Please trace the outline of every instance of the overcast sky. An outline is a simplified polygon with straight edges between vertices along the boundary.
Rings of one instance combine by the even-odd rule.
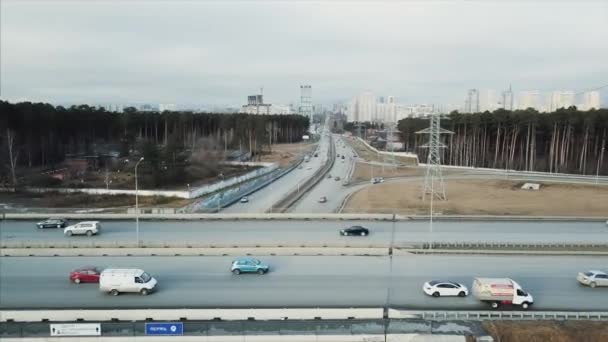
[[[608,83],[608,1],[369,1],[139,1],[13,1],[1,0],[0,98],[7,100],[98,103],[104,102],[239,105],[263,86],[266,100],[276,103],[298,102],[300,84],[312,84],[313,102],[328,104],[347,99],[363,91],[371,91],[377,95],[395,95],[400,103],[462,103],[468,88],[504,89],[511,83],[515,91],[534,89],[545,91],[564,89],[578,91]],[[603,91],[604,103],[608,91]]]

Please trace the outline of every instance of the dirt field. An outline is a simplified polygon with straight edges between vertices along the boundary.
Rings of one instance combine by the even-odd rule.
[[[387,166],[373,165],[357,162],[355,166],[355,170],[353,174],[352,180],[353,182],[364,181],[369,181],[373,173],[373,177],[382,177],[387,178],[392,177],[415,176],[424,176],[425,170],[416,168],[408,167],[397,167]]]
[[[608,341],[608,324],[601,322],[579,321],[531,322],[484,322],[482,326],[494,339],[494,341],[507,342],[603,342]]]
[[[434,214],[488,215],[590,216],[605,217],[608,213],[608,187],[599,187],[591,185],[542,184],[540,191],[520,190],[522,182],[498,181],[456,180],[447,180],[446,185],[446,190],[448,201],[434,201]],[[429,201],[421,202],[422,182],[418,180],[410,182],[390,182],[367,187],[352,195],[342,212],[347,213],[351,212],[421,214],[429,214]]]
[[[344,138],[344,142],[345,141],[358,153],[359,157],[364,159],[368,161],[389,162],[388,157],[377,153],[370,149],[357,139],[352,137],[349,138]],[[416,158],[396,157],[396,162],[407,165],[416,165]]]
[[[266,154],[261,157],[261,162],[278,162],[280,166],[285,166],[287,165],[297,158],[300,152],[307,153],[312,151],[316,147],[316,143],[305,143],[301,144],[297,143],[290,144],[272,144],[272,154]]]
[[[68,194],[50,193],[43,193],[39,194],[33,193],[17,192],[19,193],[0,193],[0,203],[10,204],[11,207],[37,208],[98,208],[121,207],[134,207],[135,201],[135,197],[126,195],[90,195],[79,193]],[[138,200],[140,207],[161,207],[168,208],[181,207],[187,205],[190,201],[185,199],[175,198],[139,196]]]

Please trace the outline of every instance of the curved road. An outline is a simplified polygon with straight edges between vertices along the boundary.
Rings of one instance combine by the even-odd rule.
[[[25,257],[0,258],[0,309],[131,308],[272,307],[384,307],[389,287],[391,307],[411,309],[442,309],[475,310],[488,308],[470,296],[466,298],[436,298],[425,296],[420,288],[425,281],[437,278],[445,278],[464,283],[470,288],[473,277],[512,277],[534,296],[535,303],[531,310],[553,310],[608,311],[608,288],[593,289],[578,285],[575,279],[577,271],[607,267],[608,257],[483,256],[412,256],[393,257],[393,277],[388,276],[390,262],[388,257],[266,257],[262,260],[271,264],[271,272],[266,275],[232,275],[229,270],[231,258],[223,257],[60,257],[45,258]],[[71,284],[68,280],[69,270],[87,264],[109,267],[139,267],[149,272],[159,280],[158,291],[148,296],[125,294],[115,297],[99,292],[97,284]]]
[[[428,221],[402,221],[398,222],[368,221],[241,221],[140,221],[140,240],[151,242],[195,242],[212,244],[249,246],[257,244],[272,246],[278,245],[325,244],[360,246],[378,245],[389,246],[393,228],[395,229],[395,244],[430,241],[429,226]],[[604,222],[529,222],[514,221],[488,222],[434,221],[432,241],[441,242],[585,242],[608,243],[608,228]],[[136,242],[135,223],[131,221],[103,221],[101,234],[90,238],[82,236],[66,237],[61,229],[36,229],[34,221],[0,221],[0,241],[6,244],[25,241],[51,243],[53,242],[88,243],[99,241],[110,242]],[[339,237],[338,230],[351,225],[362,225],[372,230],[369,237]]]

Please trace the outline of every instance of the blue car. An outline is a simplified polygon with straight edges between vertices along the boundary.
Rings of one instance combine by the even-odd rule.
[[[252,258],[242,258],[236,260],[232,262],[231,271],[233,274],[238,275],[242,273],[257,273],[261,275],[266,274],[269,270],[269,266],[263,263],[259,260]]]

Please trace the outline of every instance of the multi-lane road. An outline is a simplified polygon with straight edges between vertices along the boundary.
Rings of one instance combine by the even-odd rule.
[[[336,154],[337,156],[333,166],[326,177],[323,179],[301,199],[292,208],[291,212],[302,213],[325,213],[332,212],[341,205],[344,198],[343,193],[349,193],[342,184],[354,166],[355,161],[352,149],[343,143],[342,139],[335,136],[334,141]],[[326,197],[327,202],[323,203],[319,202],[320,197]],[[339,177],[338,181],[335,177]]]
[[[237,246],[255,246],[256,244],[269,246],[284,245],[335,245],[366,246],[374,245],[389,246],[393,229],[395,230],[394,241],[395,245],[411,243],[427,242],[431,239],[437,242],[553,242],[585,242],[608,243],[608,228],[604,222],[549,222],[503,221],[499,222],[483,221],[434,221],[432,236],[429,230],[429,223],[424,221],[399,221],[395,222],[371,221],[273,221],[140,221],[140,239],[146,242],[197,242],[209,244]],[[134,221],[102,221],[102,233],[98,236],[88,237],[65,237],[61,229],[36,229],[34,221],[0,221],[0,239],[4,244],[17,243],[24,241],[50,243],[54,242],[87,243],[99,241],[108,242],[134,242],[136,238]],[[338,235],[338,230],[351,225],[362,225],[370,229],[371,233],[366,237],[343,237]]]
[[[391,307],[414,309],[488,309],[471,296],[464,298],[435,298],[424,295],[421,288],[425,281],[439,278],[461,282],[470,287],[474,277],[512,277],[534,296],[535,303],[531,310],[576,310],[581,311],[608,310],[608,288],[593,289],[579,285],[575,279],[578,271],[606,267],[608,257],[482,256],[430,256],[413,255],[393,257],[392,276],[389,277],[390,259],[386,257],[263,257],[272,267],[267,275],[232,275],[229,268],[232,259],[228,257],[52,257],[48,258],[26,257],[0,258],[0,309],[124,308],[279,307],[380,307],[385,305],[390,287],[389,303]],[[125,294],[115,297],[99,292],[97,284],[71,284],[68,279],[69,270],[84,265],[97,265],[103,267],[137,267],[147,271],[159,280],[158,291],[148,296]]]
[[[323,135],[315,151],[311,153],[310,161],[301,163],[300,167],[294,169],[272,183],[248,196],[249,202],[245,203],[238,202],[228,207],[221,210],[222,213],[262,213],[268,210],[272,210],[272,206],[284,197],[288,192],[298,188],[298,185],[302,185],[305,181],[314,175],[325,163],[328,157],[330,137]],[[316,151],[318,157],[313,157]]]

